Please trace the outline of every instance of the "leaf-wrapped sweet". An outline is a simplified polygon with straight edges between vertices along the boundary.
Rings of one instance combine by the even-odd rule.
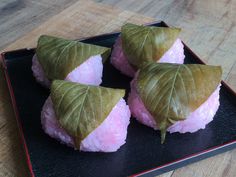
[[[125,94],[125,90],[108,88],[97,86],[82,85],[82,84],[59,80],[54,80],[51,86],[51,97],[54,107],[55,112],[58,120],[62,128],[66,130],[68,134],[74,137],[75,147],[79,149],[81,141],[90,133],[98,127],[106,118],[109,114],[113,108],[118,102]]]
[[[180,120],[184,120],[189,114],[195,110],[208,99],[208,98],[215,90],[219,84],[221,80],[222,71],[220,66],[213,66],[194,64],[178,64],[156,63],[148,63],[140,70],[137,79],[137,89],[140,96],[145,106],[152,115],[157,123],[161,131],[162,137],[162,142],[164,141],[167,128],[172,125],[176,122]]]
[[[37,57],[46,75],[49,80],[61,79],[65,79],[68,74],[85,61],[90,57],[96,55],[102,55],[104,62],[110,53],[110,49],[108,48],[90,44],[83,43],[78,41],[69,40],[45,35],[39,36],[36,52]]]

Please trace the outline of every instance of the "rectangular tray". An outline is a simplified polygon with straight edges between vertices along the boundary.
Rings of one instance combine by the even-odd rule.
[[[220,93],[220,107],[214,119],[206,128],[195,133],[189,133],[181,134],[177,133],[171,134],[167,134],[166,142],[162,145],[160,143],[160,134],[159,132],[140,124],[135,120],[131,118],[131,122],[128,129],[127,143],[120,148],[117,152],[111,153],[93,153],[74,151],[73,149],[61,144],[44,133],[41,127],[40,118],[40,112],[45,101],[49,94],[49,90],[45,89],[36,82],[31,72],[32,57],[36,51],[33,49],[21,49],[21,50],[6,52],[2,54],[3,63],[6,77],[22,140],[23,145],[25,150],[31,176],[44,177],[51,177],[64,176],[68,177],[85,176],[113,177],[120,176],[154,176],[186,165],[200,160],[232,149],[236,147],[236,95],[222,80],[222,85]],[[121,74],[107,61],[104,66],[103,86],[118,88],[125,88],[129,93],[129,83],[131,79]],[[114,33],[83,39],[83,42],[109,47],[112,47],[119,33]],[[184,51],[186,56],[185,63],[189,63],[204,64],[185,44]],[[151,24],[151,25],[167,27],[164,22]]]

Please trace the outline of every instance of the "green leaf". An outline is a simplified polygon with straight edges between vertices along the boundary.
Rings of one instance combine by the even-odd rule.
[[[158,125],[162,135],[162,142],[164,142],[166,131],[168,127],[172,125],[177,121],[186,119],[189,114],[195,110],[208,99],[208,97],[212,94],[219,84],[221,80],[222,71],[220,66],[213,66],[193,64],[184,64],[180,65],[176,64],[158,63],[148,63],[140,70],[137,79],[137,89],[140,96],[144,104],[150,113],[151,113]]]
[[[134,66],[138,68],[148,61],[158,61],[168,49],[170,49],[173,44],[177,38],[180,32],[180,28],[155,27],[151,26],[142,26],[131,24],[128,23],[123,26],[121,30],[122,46],[125,53],[130,63]]]
[[[69,134],[74,137],[75,143],[75,147],[79,149],[81,141],[85,138],[103,122],[109,114],[113,108],[118,102],[125,94],[125,90],[108,88],[97,86],[90,86],[66,81],[58,80],[54,80],[51,86],[51,96],[55,111],[60,124],[67,132]]]
[[[36,53],[36,54],[40,63],[41,64],[46,75],[50,80],[59,79],[65,79],[68,74],[77,67],[85,61],[90,57],[96,55],[101,54],[103,58],[103,62],[108,57],[110,53],[110,49],[108,48],[84,43],[76,41],[68,40],[51,36],[43,35],[39,37]]]

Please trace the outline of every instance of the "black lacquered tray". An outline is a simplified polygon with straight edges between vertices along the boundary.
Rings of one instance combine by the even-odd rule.
[[[154,176],[183,166],[196,161],[227,151],[236,147],[236,95],[223,81],[220,93],[220,107],[213,121],[204,129],[192,134],[189,133],[183,134],[176,133],[172,134],[167,134],[166,142],[162,145],[160,143],[160,133],[144,126],[132,119],[128,129],[127,143],[114,153],[88,153],[76,151],[60,143],[46,135],[41,128],[40,117],[40,111],[46,99],[49,94],[49,90],[42,88],[35,80],[31,72],[32,57],[35,53],[34,49],[23,49],[21,50],[7,52],[2,54],[5,67],[5,73],[7,80],[22,139],[26,154],[31,176],[44,177],[56,177],[60,176],[67,177],[74,177],[81,176],[90,177],[94,176],[105,177],[128,176]],[[104,67],[103,86],[118,88],[125,88],[129,92],[129,83],[131,79],[121,74],[107,61]],[[85,42],[110,47],[112,46],[119,33],[113,33],[90,38],[83,40]],[[202,61],[185,45],[185,63],[202,63]],[[166,26],[164,22],[151,24],[157,26]]]

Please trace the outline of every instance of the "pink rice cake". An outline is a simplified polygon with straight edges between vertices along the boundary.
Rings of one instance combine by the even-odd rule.
[[[114,67],[119,70],[124,74],[130,77],[134,77],[136,71],[129,63],[122,49],[122,42],[121,37],[118,37],[113,47],[113,48],[111,56],[111,62]],[[183,64],[184,62],[185,55],[184,54],[184,46],[181,41],[180,39],[177,39],[172,46],[161,58],[158,62],[165,63],[174,63]]]
[[[118,150],[126,141],[127,132],[127,128],[130,122],[130,116],[131,116],[129,108],[124,99],[122,97],[114,107],[106,119],[92,132],[81,142],[80,149],[81,151],[100,152],[114,152]],[[74,147],[74,141],[72,137],[60,126],[55,114],[52,101],[49,96],[43,107],[41,114],[41,120],[42,126],[45,132],[50,136],[69,146]]]
[[[205,102],[194,111],[189,114],[185,120],[181,121],[177,121],[176,123],[169,127],[167,131],[171,133],[177,132],[182,133],[190,132],[191,133],[198,131],[200,129],[204,129],[207,124],[212,121],[214,116],[216,113],[218,109],[220,104],[219,101],[219,93],[221,84],[219,84],[217,88],[209,97]],[[136,77],[132,80],[131,85],[131,91],[129,95],[128,102],[132,115],[141,123],[145,125],[154,128],[156,131],[158,128],[157,124],[155,121],[153,117],[148,111],[142,101],[137,92],[136,85]]]

